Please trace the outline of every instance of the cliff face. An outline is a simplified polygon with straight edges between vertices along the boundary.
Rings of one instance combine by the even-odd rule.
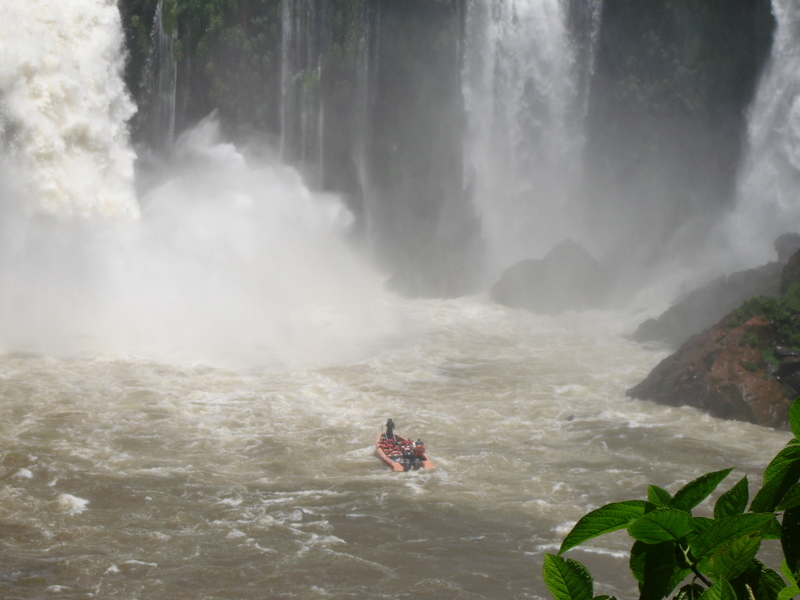
[[[693,291],[674,304],[656,319],[651,319],[642,323],[633,335],[633,339],[639,342],[660,341],[676,348],[691,336],[712,326],[730,312],[736,309],[746,300],[755,296],[779,297],[780,282],[784,266],[781,262],[773,262],[758,268],[739,272],[721,277]]]
[[[608,233],[607,244],[619,243],[621,254],[628,252],[632,241],[649,252],[643,259],[658,257],[679,227],[693,220],[711,217],[731,200],[746,127],[746,112],[753,95],[761,68],[770,51],[775,24],[769,0],[738,0],[734,2],[709,2],[705,0],[604,0],[601,26],[590,93],[587,126],[587,197],[592,198],[588,222]]]
[[[471,278],[480,271],[482,258],[481,233],[464,162],[464,136],[468,126],[462,82],[468,1],[454,0],[119,0],[130,55],[126,79],[140,109],[132,124],[133,138],[142,146],[159,147],[152,137],[162,133],[152,122],[161,100],[154,90],[154,18],[161,13],[161,28],[171,41],[169,60],[175,73],[170,112],[176,135],[217,109],[225,133],[231,138],[264,141],[280,149],[282,159],[300,169],[310,185],[340,194],[357,217],[357,236],[368,244],[397,289],[414,295],[451,296],[474,291]],[[740,0],[724,3],[701,0],[603,0],[598,35],[594,11],[600,0],[571,0],[568,4],[570,34],[582,68],[595,74],[581,79],[581,102],[588,102],[588,117],[574,128],[586,137],[585,183],[578,204],[593,247],[618,250],[614,263],[655,260],[666,244],[690,219],[707,217],[730,199],[741,146],[745,111],[772,40],[773,21],[769,0]],[[532,117],[526,136],[543,135]],[[509,0],[474,0],[496,8]],[[531,89],[531,104],[549,90]]]
[[[688,405],[705,410],[717,417],[741,420],[773,427],[785,424],[791,403],[800,393],[800,285],[795,285],[777,299],[763,296],[749,299],[711,328],[690,338],[674,353],[657,365],[644,381],[628,391],[629,396],[675,406]],[[800,258],[800,252],[788,261],[785,271],[789,271]]]
[[[691,338],[674,353],[661,362],[643,381],[628,392],[630,396],[673,406],[693,406],[720,418],[740,420],[775,427],[786,422],[790,405],[796,396],[796,392],[775,378],[762,354],[762,350],[774,343],[775,331],[771,324],[762,317],[754,317],[737,327],[730,327],[725,321]]]
[[[140,109],[131,126],[137,143],[159,149],[160,128],[152,125],[161,99],[155,85],[159,65],[153,54],[158,45],[156,17],[162,15],[160,27],[171,39],[176,82],[172,99],[176,135],[216,110],[225,133],[234,140],[265,142],[279,150],[282,160],[300,169],[308,185],[340,194],[356,217],[356,234],[367,242],[396,289],[410,295],[451,296],[471,291],[471,277],[479,271],[477,222],[463,182],[463,134],[466,126],[461,80],[466,0],[279,0],[120,0],[129,52],[127,83]]]

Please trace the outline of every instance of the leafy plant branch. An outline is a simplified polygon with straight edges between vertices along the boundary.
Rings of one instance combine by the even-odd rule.
[[[557,554],[546,554],[543,567],[544,581],[556,600],[617,600],[607,596],[594,596],[594,581],[587,568],[578,561],[561,555],[592,538],[625,528],[634,541],[630,556],[630,571],[639,584],[640,600],[661,600],[672,596],[674,600],[789,600],[800,594],[800,408],[799,399],[790,409],[790,424],[793,437],[768,465],[764,473],[762,486],[751,502],[746,476],[718,498],[713,508],[713,518],[694,516],[692,510],[712,494],[733,469],[726,469],[706,474],[688,483],[674,494],[654,485],[648,487],[647,500],[630,500],[608,504],[588,513],[578,521],[564,539]],[[784,554],[779,574],[756,558],[764,540],[779,540]]]

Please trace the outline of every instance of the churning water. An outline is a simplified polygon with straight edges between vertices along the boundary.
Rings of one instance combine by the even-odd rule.
[[[119,79],[119,24],[114,3],[13,0],[0,7],[1,40],[19,40],[0,62],[5,167],[0,248],[0,592],[3,598],[108,599],[418,598],[443,600],[546,597],[540,574],[543,552],[555,549],[574,520],[604,502],[643,496],[649,481],[671,490],[707,470],[736,465],[756,475],[787,434],[625,398],[624,391],[643,378],[664,352],[645,350],[625,338],[643,316],[600,311],[545,317],[499,307],[480,297],[412,302],[391,296],[345,240],[350,216],[336,197],[310,192],[295,171],[265,155],[246,152],[222,141],[213,117],[177,141],[171,174],[137,203],[132,201],[128,141],[119,129],[130,111]],[[423,438],[438,469],[432,472],[390,473],[373,454],[373,439],[389,416],[404,434]],[[613,535],[572,553],[593,567],[603,591],[633,598],[633,584],[624,578],[626,540]]]
[[[40,211],[59,216],[136,216],[137,208],[133,192],[134,154],[128,143],[127,122],[135,110],[119,74],[124,64],[124,55],[120,46],[121,26],[116,3],[93,0],[74,0],[67,4],[58,0],[7,0],[0,8],[0,97],[0,140],[6,147],[0,169],[3,180],[14,179],[23,190],[30,206]]]
[[[0,360],[0,435],[3,441],[0,492],[0,590],[6,598],[366,598],[546,598],[540,574],[543,551],[554,551],[571,524],[587,510],[612,500],[644,496],[649,481],[672,490],[705,471],[738,464],[741,473],[757,473],[787,435],[742,423],[718,421],[691,409],[674,409],[624,398],[624,389],[639,381],[662,354],[643,350],[620,335],[633,324],[618,314],[589,313],[550,318],[509,310],[474,299],[403,302],[398,308],[418,325],[414,338],[392,343],[367,359],[313,368],[244,370],[125,357],[8,354]],[[393,417],[401,433],[423,438],[438,469],[432,472],[390,473],[373,454],[373,441],[386,417]],[[598,540],[571,554],[593,567],[603,591],[634,597],[633,583],[624,579],[626,539],[622,536]]]

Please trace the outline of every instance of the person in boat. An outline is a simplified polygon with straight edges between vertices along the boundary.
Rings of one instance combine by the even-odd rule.
[[[395,426],[392,419],[388,419],[386,425],[386,429],[385,438],[391,440],[396,441],[394,433],[394,428]]]

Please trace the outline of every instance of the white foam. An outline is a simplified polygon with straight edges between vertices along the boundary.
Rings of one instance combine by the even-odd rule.
[[[89,500],[65,493],[61,493],[57,499],[57,505],[60,511],[73,515],[76,515],[82,513],[88,508]]]
[[[122,78],[124,59],[122,30],[116,2],[92,0],[36,0],[4,0],[0,6],[0,37],[3,41],[0,62],[0,137],[9,133],[10,144],[5,149],[12,166],[8,174],[18,179],[24,191],[27,206],[35,211],[58,216],[115,216],[134,217],[139,213],[133,190],[133,165],[135,156],[128,142],[127,121],[135,112]]]

